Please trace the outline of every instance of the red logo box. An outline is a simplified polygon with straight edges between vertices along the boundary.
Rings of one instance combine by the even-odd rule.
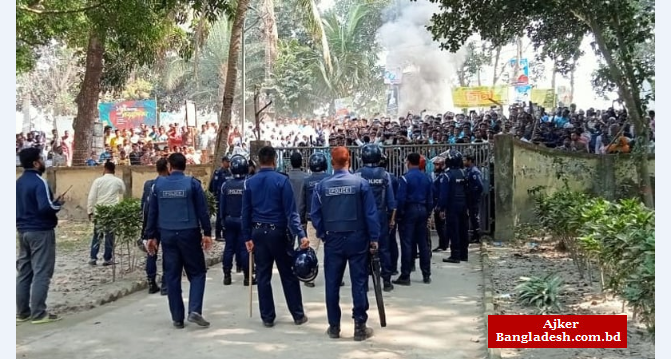
[[[627,315],[488,315],[488,348],[627,348]]]

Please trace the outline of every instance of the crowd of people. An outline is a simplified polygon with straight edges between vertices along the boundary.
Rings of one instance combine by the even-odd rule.
[[[604,110],[577,110],[575,104],[550,111],[541,108],[510,106],[506,117],[501,108],[493,108],[486,111],[463,113],[448,112],[429,115],[426,111],[397,118],[376,114],[368,118],[355,116],[306,118],[266,118],[257,129],[250,123],[241,131],[239,126],[234,126],[228,137],[229,155],[240,154],[249,157],[248,143],[258,135],[276,148],[354,146],[375,143],[383,146],[435,144],[467,144],[488,143],[497,134],[511,134],[523,141],[558,150],[600,154],[629,153],[636,145],[636,135],[625,110],[608,109]],[[100,165],[109,160],[118,165],[151,165],[173,153],[183,153],[189,164],[211,164],[217,140],[218,124],[207,122],[199,129],[173,124],[166,126],[143,125],[134,129],[115,129],[106,126],[104,137],[105,148],[102,153],[92,152],[84,164],[90,166]],[[61,137],[55,129],[48,141],[44,131],[16,134],[17,166],[19,150],[29,147],[42,148],[48,167],[79,165],[72,163],[73,137],[67,130]],[[649,135],[649,152],[654,153],[654,131],[655,111],[650,111],[648,115],[652,130]]]

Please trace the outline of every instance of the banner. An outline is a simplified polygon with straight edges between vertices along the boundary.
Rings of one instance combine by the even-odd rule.
[[[481,86],[479,87],[459,87],[452,90],[453,105],[457,108],[465,108],[488,107],[493,105],[504,104],[508,102],[508,86],[499,86],[493,87]]]
[[[555,95],[553,89],[531,89],[531,101],[539,106],[543,107],[547,110],[551,109],[555,107]]]
[[[397,85],[402,83],[402,76],[403,74],[401,68],[387,68],[384,72],[384,84],[391,85]]]
[[[529,84],[529,63],[528,59],[524,58],[520,59],[520,63],[517,74],[515,71],[517,66],[517,60],[518,59],[514,58],[509,61],[510,70],[512,75],[511,78],[511,84],[515,86],[525,86]]]
[[[99,103],[100,118],[105,126],[111,126],[116,129],[137,128],[143,123],[149,126],[157,125],[157,105],[155,100],[144,100],[140,101],[128,101],[113,103]]]
[[[389,115],[397,116],[398,111],[399,92],[397,86],[393,86],[387,90],[387,98],[386,113]]]
[[[337,117],[343,117],[349,115],[349,114],[353,109],[353,100],[350,96],[346,98],[337,99],[334,101],[334,105]]]

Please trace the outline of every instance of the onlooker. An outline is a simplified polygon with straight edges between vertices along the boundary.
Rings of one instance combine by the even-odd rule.
[[[47,312],[46,301],[52,276],[54,272],[56,252],[55,233],[54,229],[57,225],[58,221],[56,214],[64,203],[64,199],[60,195],[55,201],[47,183],[41,176],[45,171],[45,163],[38,148],[29,148],[21,151],[19,155],[21,164],[24,169],[23,173],[16,182],[16,225],[19,236],[19,253],[17,261],[17,278],[16,289],[17,311],[17,322],[24,322],[31,319],[34,324],[46,323],[56,321],[61,318],[56,315]]]
[[[108,160],[104,165],[104,171],[103,176],[94,180],[89,193],[87,207],[89,220],[92,221],[95,213],[95,207],[99,205],[114,205],[119,203],[121,195],[122,197],[126,190],[124,182],[119,178],[115,176],[115,164]],[[113,265],[114,234],[108,231],[104,231],[96,225],[94,225],[89,264],[92,265],[97,265],[98,254],[100,247],[100,239],[104,236],[104,243],[103,266]]]

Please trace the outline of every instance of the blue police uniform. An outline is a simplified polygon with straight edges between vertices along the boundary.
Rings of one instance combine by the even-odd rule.
[[[304,189],[305,213],[299,213],[300,217],[310,220],[310,215],[312,200],[314,194],[314,190],[317,184],[326,178],[328,178],[330,175],[325,172],[320,173],[314,173],[307,177],[304,182]]]
[[[203,236],[210,236],[212,231],[207,203],[200,181],[179,171],[172,171],[168,177],[158,177],[155,181],[150,199],[146,234],[147,238],[161,238],[164,261],[166,282],[168,290],[168,300],[173,322],[183,322],[185,316],[181,286],[182,272],[185,270],[190,283],[189,302],[189,314],[194,313],[202,314],[203,299],[204,295],[207,269],[201,243]]]
[[[155,179],[145,181],[143,188],[143,193],[141,199],[141,206],[143,213],[143,236],[145,233],[144,229],[146,229],[149,209],[149,200],[151,199],[152,189]],[[157,254],[151,255],[147,254],[145,271],[146,269],[147,278],[149,282],[155,284],[155,281],[157,273],[157,262],[158,256]],[[163,275],[161,279],[161,289],[165,292],[165,261],[162,262]],[[160,245],[160,233],[156,235],[157,245]],[[146,237],[142,239],[150,239]]]
[[[438,245],[435,250],[446,250],[449,246],[449,241],[445,232],[446,231],[445,220],[440,214],[440,212],[437,207],[434,213],[434,221],[439,241]],[[433,197],[434,205],[437,205],[439,203],[440,187],[440,178],[443,176],[444,172],[442,169],[441,171],[435,172],[435,178],[432,183],[433,187]]]
[[[390,252],[389,235],[389,221],[388,214],[397,208],[393,190],[391,177],[385,169],[380,167],[370,167],[366,166],[358,170],[356,173],[369,182],[369,185],[374,195],[381,230],[379,240],[379,252],[381,264],[381,277],[386,282],[390,281],[392,273],[392,265]]]
[[[393,275],[398,274],[398,265],[400,253],[399,252],[399,244],[397,238],[397,234],[399,227],[398,219],[397,221],[396,219],[394,227],[389,229],[389,233],[388,236],[389,240],[390,256],[391,270]],[[399,183],[398,178],[394,175],[390,173],[390,177],[392,182],[392,186],[395,200],[396,200],[398,193]],[[388,218],[391,218],[391,214],[388,214]]]
[[[221,188],[224,182],[232,178],[232,174],[230,169],[225,169],[221,167],[214,171],[213,177],[208,187],[208,191],[213,194],[216,200],[218,201],[220,197],[219,196]]]
[[[468,225],[467,202],[467,175],[463,169],[453,168],[445,172],[440,179],[440,191],[439,210],[445,213],[446,223],[446,232],[450,245],[451,254],[448,260],[456,262],[468,260]]]
[[[467,174],[468,180],[467,179],[468,194],[467,198],[468,202],[467,209],[468,207],[468,215],[473,235],[472,239],[475,241],[479,241],[480,237],[480,213],[481,201],[484,185],[483,186],[482,174],[480,170],[477,166],[474,165],[468,168]]]
[[[235,255],[245,275],[245,279],[249,277],[249,270],[248,265],[249,255],[245,245],[245,239],[242,235],[241,226],[242,202],[245,182],[246,178],[233,178],[224,182],[220,191],[219,203],[216,226],[217,233],[222,233],[225,240],[225,245],[222,257],[222,263],[224,275],[230,277],[233,264],[233,258]]]
[[[380,222],[374,195],[368,182],[344,169],[335,171],[331,177],[325,179],[316,185],[312,199],[310,217],[318,237],[324,241],[324,265],[327,315],[330,327],[340,327],[341,312],[339,304],[339,292],[345,268],[348,264],[352,284],[353,318],[356,324],[364,325],[368,319],[367,312],[369,307],[367,295],[369,269],[368,267],[370,242],[377,242],[380,237]]]
[[[426,239],[428,234],[427,225],[428,217],[433,209],[433,196],[432,185],[427,175],[417,168],[413,168],[400,178],[397,199],[397,214],[400,218],[401,244],[401,275],[399,279],[405,280],[409,279],[412,266],[415,244],[419,247],[420,266],[425,282],[430,276],[430,249]]]
[[[294,236],[305,238],[305,232],[301,225],[292,189],[287,176],[270,168],[261,168],[256,174],[245,181],[242,206],[242,234],[245,241],[253,240],[256,268],[256,274],[261,320],[268,326],[273,325],[276,315],[271,284],[273,261],[277,266],[288,307],[295,321],[303,320],[304,314],[299,281],[292,270]]]

